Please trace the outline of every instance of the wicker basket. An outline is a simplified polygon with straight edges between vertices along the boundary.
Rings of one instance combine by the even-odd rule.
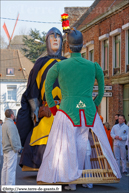
[[[117,178],[114,174],[106,158],[103,154],[100,144],[97,137],[91,129],[89,133],[89,138],[92,151],[91,152],[91,160],[90,158],[91,163],[91,167],[92,169],[83,170],[82,175],[81,177],[74,181],[68,182],[63,182],[51,183],[47,183],[40,181],[37,182],[38,185],[49,184],[84,184],[91,183],[95,184],[110,183],[119,183],[120,179]]]

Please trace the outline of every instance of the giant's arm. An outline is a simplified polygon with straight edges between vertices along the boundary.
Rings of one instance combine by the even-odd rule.
[[[96,75],[95,79],[96,77],[98,84],[98,94],[94,101],[95,105],[98,107],[101,102],[104,92],[104,75],[102,69],[98,63],[96,61],[95,63],[95,67]]]
[[[34,124],[34,126],[37,121],[38,123],[38,116],[39,106],[39,102],[38,97],[39,99],[39,93],[40,91],[37,86],[36,79],[33,84],[31,83],[30,82],[30,87],[27,98],[28,98],[28,101],[31,108],[31,117]],[[29,80],[33,81],[33,75],[29,77]],[[34,69],[33,70],[34,72]]]
[[[52,95],[53,85],[54,84],[56,79],[57,79],[58,75],[58,63],[56,63],[56,65],[55,63],[48,72],[46,77],[45,86],[45,94],[48,105],[53,115],[55,115],[57,110],[57,108],[56,108],[54,100]]]
[[[43,59],[38,59],[40,60],[37,60],[29,76],[28,83],[28,93],[27,97],[29,104],[31,108],[31,117],[34,124],[34,126],[37,121],[38,123],[38,114],[40,102],[39,100],[40,96],[39,98],[40,94],[40,84],[38,88],[38,86],[36,80],[37,75],[39,71],[39,67],[41,66],[42,60]]]

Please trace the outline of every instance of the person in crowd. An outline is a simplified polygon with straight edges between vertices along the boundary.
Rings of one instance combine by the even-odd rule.
[[[122,172],[125,174],[127,174],[126,163],[126,154],[125,145],[127,138],[128,130],[128,126],[124,123],[125,119],[125,116],[123,115],[119,115],[119,123],[113,126],[111,132],[111,136],[114,140],[114,145],[113,143],[114,149],[114,153],[117,163],[120,169],[120,158],[122,162]]]
[[[113,152],[113,140],[110,134],[111,133],[110,124],[107,122],[105,122],[104,125],[104,127],[107,132],[108,133],[106,133],[111,147],[111,148]]]
[[[103,124],[106,134],[110,144],[112,150],[113,152],[113,142],[112,138],[110,134],[111,130],[110,131],[109,123],[108,122],[104,123],[103,122],[103,118],[100,114],[100,118]]]
[[[127,124],[128,128],[128,132],[127,139],[125,146],[125,149],[128,150],[127,159],[129,162],[129,120]]]
[[[120,114],[116,114],[115,117],[115,124],[118,124],[119,123],[118,119]]]
[[[47,56],[39,58],[32,69],[29,76],[27,88],[25,92],[23,93],[21,103],[21,107],[17,115],[17,120],[16,124],[19,132],[23,149],[19,165],[26,168],[29,167],[32,171],[39,168],[41,164],[44,151],[47,143],[48,137],[54,118],[47,104],[45,96],[45,81],[48,70],[57,62],[58,62],[67,58],[62,56],[62,44],[63,40],[61,32],[57,28],[53,27],[47,32],[46,36]],[[59,104],[62,97],[58,82],[56,79],[53,89],[53,96],[56,104]],[[45,138],[41,138],[45,136]]]
[[[104,92],[104,77],[102,69],[97,62],[94,63],[85,59],[81,57],[81,51],[83,44],[83,38],[82,33],[74,28],[72,28],[68,34],[69,51],[71,52],[71,58],[58,62],[51,68],[47,74],[45,85],[45,93],[47,102],[50,109],[52,113],[55,117],[49,136],[48,141],[43,157],[42,163],[39,169],[37,177],[37,181],[50,182],[48,183],[63,182],[69,182],[77,179],[81,176],[85,160],[87,147],[88,136],[90,127],[97,136],[103,147],[104,154],[111,165],[111,168],[114,170],[117,177],[120,179],[121,175],[115,159],[112,152],[101,121],[96,109],[100,103],[102,99]],[[58,79],[62,95],[61,103],[59,108],[57,112],[57,109],[55,103],[53,99],[52,92],[53,84],[58,77]],[[92,95],[95,79],[97,79],[99,90],[98,94],[95,100],[93,102]],[[71,185],[71,184],[64,189],[76,190],[76,184]]]
[[[20,151],[21,147],[21,143],[20,138],[16,125],[15,126],[13,119],[14,121],[14,114],[12,110],[13,109],[7,109],[5,112],[5,121],[2,126],[2,138],[3,156],[3,165],[1,175],[1,185],[15,185],[16,169],[17,164],[17,160],[18,152]]]
[[[15,126],[16,124],[17,117],[15,115],[14,122]]]
[[[0,120],[0,124],[2,127],[3,122],[1,118]]]

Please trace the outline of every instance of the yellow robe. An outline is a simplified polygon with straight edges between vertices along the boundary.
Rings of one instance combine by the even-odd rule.
[[[30,141],[30,145],[33,146],[38,145],[42,145],[47,144],[48,137],[43,138],[39,140],[36,140],[44,136],[49,135],[54,118],[52,114],[51,113],[51,117],[43,117],[38,124],[38,125],[33,128],[33,130]],[[40,88],[41,80],[46,68],[53,62],[56,60],[58,62],[61,60],[59,59],[51,59],[47,61],[45,65],[41,68],[37,75],[36,80],[36,81],[38,88]],[[62,97],[60,88],[57,86],[53,89],[52,94],[54,99],[57,95],[60,100]],[[41,91],[41,95],[42,99],[43,100],[45,92],[45,79],[42,85]],[[57,108],[59,108],[59,105],[57,105]],[[37,142],[34,142],[35,141]],[[32,143],[34,144],[31,144]]]

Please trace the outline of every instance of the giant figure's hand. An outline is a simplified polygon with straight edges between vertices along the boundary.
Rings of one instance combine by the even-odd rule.
[[[38,122],[38,118],[39,106],[39,102],[37,98],[32,98],[34,99],[29,99],[28,101],[30,105],[31,109],[31,117],[35,126],[36,122]]]
[[[44,105],[40,107],[39,110],[38,117],[41,118],[45,116],[46,117],[50,117],[51,116],[51,112],[48,106],[44,106]]]

